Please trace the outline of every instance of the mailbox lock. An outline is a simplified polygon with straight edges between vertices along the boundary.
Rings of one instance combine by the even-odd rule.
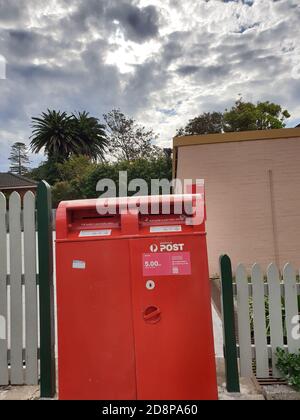
[[[156,285],[155,286],[155,282],[152,280],[150,280],[146,282],[146,286],[147,290],[154,290]]]

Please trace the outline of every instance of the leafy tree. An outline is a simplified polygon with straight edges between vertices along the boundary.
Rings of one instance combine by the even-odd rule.
[[[259,130],[283,128],[285,127],[285,120],[290,117],[289,111],[285,110],[279,105],[268,101],[255,104],[250,102],[244,102],[242,98],[239,98],[230,110],[225,109],[224,113],[218,112],[204,113],[190,120],[188,124],[184,128],[180,128],[177,132],[177,136],[196,135],[201,135],[227,132]]]
[[[95,198],[99,196],[99,192],[96,191],[96,187],[99,180],[106,178],[112,179],[116,184],[118,190],[119,186],[119,171],[127,171],[128,178],[128,182],[134,179],[142,179],[147,182],[149,193],[150,195],[151,180],[156,179],[165,179],[172,180],[172,160],[162,156],[155,159],[137,159],[134,161],[126,161],[126,160],[113,163],[97,164],[92,171],[82,180],[83,182],[82,190],[84,195],[89,198]]]
[[[104,127],[100,124],[98,119],[89,116],[88,112],[79,113],[76,115],[69,115],[65,112],[55,111],[48,110],[39,117],[32,117],[32,123],[33,133],[31,143],[31,148],[33,152],[37,153],[44,149],[47,156],[57,162],[63,162],[73,155],[85,155],[92,159],[96,160],[98,157],[103,158],[106,145]]]
[[[225,110],[224,117],[224,131],[228,132],[237,131],[260,130],[285,128],[285,120],[290,117],[290,115],[287,110],[283,110],[281,106],[277,104],[268,101],[264,102],[259,102],[256,104],[249,102],[244,102],[240,97],[230,110]]]
[[[57,163],[56,166],[58,174],[58,179],[61,181],[75,181],[81,178],[90,172],[98,166],[94,163],[91,163],[90,159],[86,156],[73,156],[67,161],[63,163]]]
[[[97,166],[95,163],[91,163],[90,159],[86,156],[74,156],[64,163],[57,163],[56,167],[59,175],[59,183],[64,183],[64,189],[67,185],[70,195],[73,190],[73,199],[86,198],[85,191],[85,185],[86,179],[89,175]]]
[[[30,160],[29,160],[27,148],[25,144],[21,142],[15,142],[11,148],[11,153],[9,159],[11,163],[10,168],[10,172],[15,173],[19,175],[23,175],[27,173],[29,170],[28,164],[30,163]]]
[[[28,174],[29,177],[34,180],[38,182],[42,180],[48,181],[47,182],[51,185],[53,185],[60,180],[60,175],[58,171],[57,165],[57,161],[55,157],[49,157],[46,161],[41,163],[38,167],[31,170]]]
[[[108,140],[108,147],[109,151],[114,158],[120,161],[124,160],[129,161],[135,160],[141,158],[149,158],[158,157],[161,153],[161,149],[153,144],[157,137],[152,130],[139,125],[131,118],[125,116],[120,110],[115,109],[103,116],[106,123],[106,127]]]
[[[223,128],[223,114],[219,112],[211,112],[213,113],[207,112],[209,113],[203,113],[196,117],[190,120],[188,124],[184,128],[180,128],[177,132],[177,136],[198,135],[203,135],[208,134],[221,133]]]
[[[96,187],[99,180],[106,178],[114,180],[118,189],[119,179],[119,171],[127,171],[128,177],[128,182],[134,179],[140,178],[146,180],[150,194],[151,179],[172,179],[172,159],[168,156],[162,156],[160,158],[154,159],[138,159],[134,161],[105,162],[96,164],[91,162],[86,156],[75,156],[71,158],[63,163],[54,162],[49,166],[49,160],[30,172],[30,177],[37,180],[45,179],[54,186],[52,189],[54,206],[58,205],[60,201],[88,198],[94,198],[99,196],[99,192],[96,191]]]
[[[77,181],[80,179],[96,166],[94,165],[87,156],[74,156],[62,163],[57,161],[50,158],[45,162],[41,163],[37,168],[31,170],[28,175],[33,179],[37,181],[46,180],[50,185],[54,185],[58,182],[68,181]]]
[[[57,173],[57,179],[53,186],[52,190],[53,202],[55,207],[63,200],[69,200],[82,199],[86,198],[84,189],[85,185],[85,178],[98,166],[94,163],[91,163],[90,159],[86,156],[73,156],[68,160],[63,163],[56,163],[55,166]]]
[[[61,181],[56,183],[52,189],[52,203],[54,208],[57,208],[59,204],[61,201],[65,201],[79,199],[84,198],[72,184],[71,182],[67,181]]]

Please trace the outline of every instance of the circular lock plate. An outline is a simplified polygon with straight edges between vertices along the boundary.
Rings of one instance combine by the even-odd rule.
[[[153,280],[149,280],[148,282],[147,280],[146,286],[147,290],[151,290],[150,291],[155,289],[155,285],[156,286],[154,281]]]

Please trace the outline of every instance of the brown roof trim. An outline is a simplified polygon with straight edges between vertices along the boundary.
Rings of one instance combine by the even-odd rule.
[[[17,174],[7,172],[5,173],[0,173],[0,189],[8,189],[13,188],[11,189],[20,188],[33,188],[38,186],[37,182],[28,178]]]
[[[14,173],[10,173],[10,175],[14,176],[16,178],[20,179],[21,181],[25,181],[32,185],[33,185],[37,186],[38,184],[37,182],[33,180],[28,178],[25,176]]]
[[[24,190],[37,189],[37,185],[36,184],[34,185],[18,186],[1,187],[0,185],[0,191],[13,190],[13,191],[18,190]]]
[[[211,144],[233,142],[250,141],[271,139],[288,138],[295,138],[300,137],[300,128],[286,128],[282,129],[260,130],[226,133],[213,134],[205,135],[186,136],[176,137],[173,140],[173,147],[189,146],[207,144]]]

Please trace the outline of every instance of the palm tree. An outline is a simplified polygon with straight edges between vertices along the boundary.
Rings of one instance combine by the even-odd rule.
[[[108,143],[105,130],[105,126],[100,124],[98,119],[94,117],[89,116],[88,112],[84,111],[72,115],[73,119],[75,128],[75,137],[78,142],[80,150],[80,154],[84,155],[96,161],[99,157],[101,160],[105,160],[105,151]]]
[[[41,116],[32,118],[32,127],[33,129],[31,139],[31,150],[35,153],[39,153],[44,147],[45,153],[50,158],[54,158],[60,161],[67,159],[71,154],[78,150],[78,146],[74,140],[74,126],[72,116],[68,116],[66,112],[52,111],[48,109],[47,113],[43,112]]]
[[[32,123],[31,150],[36,153],[40,152],[44,148],[45,152],[49,159],[60,162],[64,161],[72,155],[85,155],[94,160],[98,158],[104,159],[104,153],[107,143],[104,128],[99,122],[97,118],[90,117],[87,112],[78,113],[77,115],[67,115],[67,113],[48,109],[47,112],[42,113],[41,117],[32,117]]]

